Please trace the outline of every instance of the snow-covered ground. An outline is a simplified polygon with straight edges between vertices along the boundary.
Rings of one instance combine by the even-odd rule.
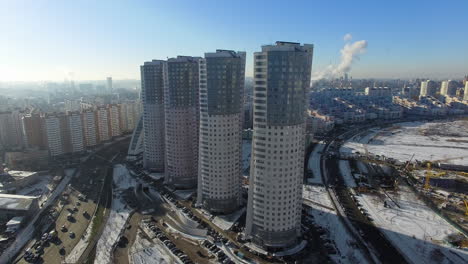
[[[178,190],[174,191],[174,194],[181,199],[186,200],[187,200],[194,194],[196,190],[194,189],[190,189],[192,190]]]
[[[135,180],[130,176],[129,172],[125,166],[119,164],[114,167],[113,176],[113,182],[115,186],[113,193],[113,198],[111,207],[111,211],[102,234],[98,241],[96,248],[96,252],[95,263],[99,264],[112,263],[112,254],[114,247],[118,241],[119,238],[122,231],[125,227],[127,220],[132,213],[132,209],[126,205],[124,201],[120,197],[121,192],[136,185]]]
[[[342,175],[346,185],[350,187],[357,187],[357,185],[354,178],[353,178],[350,165],[348,160],[339,160],[339,167],[341,174]]]
[[[173,255],[167,247],[158,240],[149,241],[143,238],[141,231],[138,231],[135,242],[130,250],[131,259],[131,263],[136,264],[151,264],[156,263],[161,264],[165,264],[182,263],[179,259]]]
[[[148,176],[157,181],[164,178],[164,173],[149,173]]]
[[[382,155],[402,161],[410,160],[413,154],[415,154],[414,159],[421,160],[443,160],[442,163],[447,163],[461,165],[468,165],[468,121],[460,120],[459,121],[443,122],[411,122],[399,123],[379,131],[374,130],[364,136],[360,135],[351,139],[341,148],[341,152],[346,153],[351,153],[359,152],[362,154],[367,152],[377,155]]]
[[[50,184],[52,177],[49,175],[43,175],[38,182],[35,183],[28,186],[17,191],[17,194],[21,195],[38,196],[49,193],[51,191],[52,187]]]
[[[459,232],[447,222],[429,208],[406,186],[400,186],[397,194],[388,194],[401,207],[391,206],[394,208],[385,208],[384,203],[378,196],[363,194],[357,197],[363,206],[374,220],[374,222],[391,242],[399,248],[405,256],[415,263],[468,263],[468,251],[454,248],[447,244],[446,239],[447,235]]]
[[[246,210],[246,208],[244,207],[230,214],[226,215],[221,215],[217,216],[212,219],[213,224],[224,230],[229,230],[240,217]]]
[[[77,263],[79,259],[82,255],[86,249],[89,243],[89,240],[91,236],[93,224],[92,220],[91,222],[88,226],[83,236],[75,246],[70,253],[66,258],[66,263]]]
[[[353,237],[349,234],[344,225],[341,221],[335,210],[333,210],[333,205],[329,197],[327,192],[323,186],[315,185],[305,185],[303,188],[303,199],[306,199],[306,204],[313,208],[309,212],[314,218],[316,224],[328,231],[327,238],[331,240],[337,250],[337,255],[331,255],[331,257],[335,263],[368,263],[367,259],[366,259],[359,249],[351,246],[357,244]]]

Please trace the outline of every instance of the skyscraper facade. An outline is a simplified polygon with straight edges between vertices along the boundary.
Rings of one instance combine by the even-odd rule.
[[[452,96],[450,97],[456,96],[457,88],[457,82],[450,80],[446,81],[442,81],[441,85],[440,94],[446,96]]]
[[[121,106],[117,104],[113,104],[108,106],[109,112],[110,122],[110,126],[111,136],[113,137],[117,137],[122,135],[121,130],[121,123],[122,119],[120,110]]]
[[[77,152],[81,152],[85,150],[84,138],[83,131],[83,127],[81,115],[79,112],[70,112],[67,116],[68,125],[68,129],[70,136],[70,152],[76,153]]]
[[[108,108],[104,106],[101,106],[96,108],[96,116],[98,132],[99,142],[103,142],[111,140],[112,136],[111,131],[110,115],[109,108]]]
[[[24,138],[22,135],[22,124],[21,119],[23,114],[16,110],[12,111],[0,112],[0,149],[7,149],[12,148],[14,149],[23,147]]]
[[[205,53],[205,57],[200,63],[200,131],[198,192],[197,203],[212,212],[229,213],[238,208],[241,195],[240,191],[242,175],[242,139],[243,101],[246,52],[237,52],[225,50],[218,50],[212,53]]]
[[[140,67],[141,73],[141,96],[143,107],[143,118],[144,152],[143,163],[145,168],[152,171],[156,171],[160,172],[164,171],[165,155],[164,101],[164,88],[163,69],[165,66],[166,62],[159,60],[154,60],[150,62],[146,62]]]
[[[165,122],[165,183],[173,186],[177,188],[193,188],[197,186],[198,164],[198,117],[199,63],[201,58],[185,56],[179,56],[175,58],[168,59],[164,69],[164,98],[165,110],[164,114]]]
[[[46,137],[43,120],[40,114],[36,113],[32,113],[23,117],[22,118],[22,124],[24,140],[26,147],[30,148],[45,149],[47,148],[47,144]]]
[[[107,80],[107,89],[108,93],[113,93],[113,84],[112,77],[107,77],[106,82]]]
[[[276,42],[276,45],[262,46],[262,52],[254,53],[254,115],[250,181],[245,234],[256,244],[269,250],[274,250],[294,245],[300,233],[301,223],[302,186],[304,161],[305,133],[305,117],[307,93],[310,86],[313,51],[313,45],[287,42]]]
[[[83,131],[85,142],[85,146],[88,147],[93,147],[99,144],[99,139],[98,128],[96,112],[92,110],[88,109],[83,111],[82,112],[82,119]]]
[[[436,95],[438,91],[436,82],[431,80],[426,80],[428,81],[422,81],[421,83],[420,96],[434,96]]]
[[[468,100],[468,82],[465,83],[464,92],[464,100]]]
[[[64,126],[60,123],[63,123],[60,116],[55,114],[46,114],[45,119],[45,129],[47,142],[50,156],[54,157],[59,156],[65,154],[64,147],[64,139],[62,133],[63,129],[60,127]]]

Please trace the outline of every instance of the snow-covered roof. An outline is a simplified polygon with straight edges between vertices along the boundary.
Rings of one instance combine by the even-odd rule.
[[[30,207],[33,202],[37,197],[33,196],[14,195],[10,194],[0,194],[0,210],[29,210]]]

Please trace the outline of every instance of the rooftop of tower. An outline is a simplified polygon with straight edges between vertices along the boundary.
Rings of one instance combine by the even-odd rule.
[[[171,62],[193,62],[197,61],[202,58],[201,57],[185,56],[180,55],[175,58],[170,58],[166,61]]]
[[[314,46],[312,45],[314,44],[305,44],[301,45],[300,43],[294,42],[280,41],[276,41],[275,44],[277,45],[266,45],[262,46],[262,52],[269,51],[312,51]]]
[[[145,67],[146,66],[151,65],[160,65],[165,61],[163,60],[151,60],[153,61],[144,62]]]
[[[245,52],[239,52],[241,51],[235,52],[237,51],[229,50],[217,49],[216,52],[209,52],[205,53],[205,58],[214,57],[227,57],[238,58],[244,56],[245,56]]]

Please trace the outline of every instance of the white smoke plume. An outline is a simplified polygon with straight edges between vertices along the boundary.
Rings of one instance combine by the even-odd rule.
[[[349,33],[347,33],[343,38],[344,41],[347,42],[352,40],[352,35]]]
[[[351,42],[352,38],[352,35],[348,33],[343,38],[346,43],[340,51],[341,55],[341,62],[337,65],[328,65],[324,70],[313,73],[312,80],[317,80],[327,78],[331,78],[341,76],[349,72],[354,61],[359,60],[361,54],[364,54],[366,51],[368,43],[366,40]]]

